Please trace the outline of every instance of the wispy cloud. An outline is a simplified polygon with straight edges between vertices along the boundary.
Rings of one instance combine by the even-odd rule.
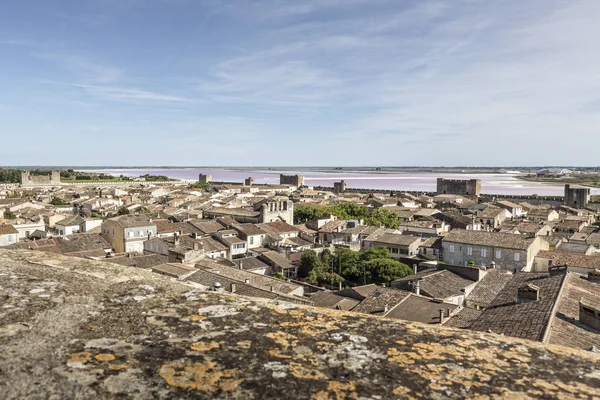
[[[150,100],[174,102],[186,102],[191,100],[183,97],[157,93],[144,90],[126,88],[122,87],[77,84],[73,86],[79,87],[92,94],[112,100]]]
[[[97,60],[77,55],[52,53],[44,52],[46,53],[32,53],[33,56],[55,63],[65,68],[75,75],[75,77],[83,81],[89,82],[108,83],[119,81],[124,77],[125,73],[123,69],[108,65]]]

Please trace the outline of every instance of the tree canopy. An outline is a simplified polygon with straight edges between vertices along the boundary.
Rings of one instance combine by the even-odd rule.
[[[347,248],[339,248],[332,254],[327,248],[319,256],[312,250],[304,253],[301,258],[299,269],[299,276],[306,279],[309,283],[317,285],[336,285],[340,283],[348,283],[361,284],[365,283],[388,284],[395,280],[412,274],[412,268],[392,258],[388,248],[384,246],[377,246],[358,252],[353,251]]]
[[[300,204],[296,204],[294,208],[294,222],[297,224],[306,222],[316,218],[321,218],[331,214],[336,216],[340,219],[346,220],[353,219],[364,220],[367,225],[380,226],[384,226],[387,228],[397,228],[400,223],[398,215],[391,211],[384,209],[378,209],[371,211],[367,208],[354,203],[340,203],[329,206],[324,206]]]

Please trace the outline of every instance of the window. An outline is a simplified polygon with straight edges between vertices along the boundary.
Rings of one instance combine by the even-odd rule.
[[[471,256],[473,254],[472,247],[467,247],[467,255]]]
[[[496,250],[495,257],[496,258],[501,258],[501,250]]]
[[[454,245],[452,244],[450,245],[449,246],[449,251],[450,253],[454,253],[455,251]]]
[[[129,238],[133,237],[133,232],[129,231],[131,232],[128,232],[128,236]]]
[[[400,253],[398,252],[400,251],[396,248],[391,248],[391,253],[396,254]]]
[[[148,232],[149,235],[152,235],[153,233],[150,229]]]
[[[254,244],[254,237],[252,236],[250,236],[250,241],[249,239],[250,245],[252,245]]]
[[[519,253],[515,253],[514,256],[514,261],[518,261],[516,262],[520,261],[520,255]]]
[[[138,236],[141,237],[144,235],[143,229],[142,231],[141,229],[138,233]]]
[[[487,257],[487,250],[486,248],[482,248],[481,251],[481,257]]]

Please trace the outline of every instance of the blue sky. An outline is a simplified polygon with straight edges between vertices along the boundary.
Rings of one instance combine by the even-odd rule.
[[[596,165],[600,132],[600,2],[596,0],[411,0],[246,0],[21,0],[2,3],[0,18],[0,165],[551,165]]]

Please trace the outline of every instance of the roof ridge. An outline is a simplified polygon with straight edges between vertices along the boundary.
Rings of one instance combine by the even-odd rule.
[[[563,278],[558,294],[551,309],[551,314],[542,336],[541,342],[546,344],[550,337],[551,332],[553,323],[556,316],[556,312],[562,296],[567,285],[567,281],[571,279],[572,273],[571,275],[568,271]]]

